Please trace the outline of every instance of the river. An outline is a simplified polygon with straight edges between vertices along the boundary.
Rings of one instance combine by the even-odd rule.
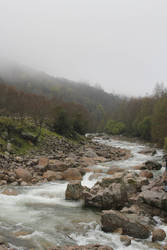
[[[20,194],[16,196],[11,196],[0,194],[0,234],[10,243],[11,247],[22,250],[34,248],[35,249],[43,250],[56,245],[70,245],[68,244],[80,245],[93,244],[98,243],[111,246],[116,250],[120,250],[125,249],[119,239],[120,235],[101,232],[100,224],[100,214],[97,210],[84,209],[81,202],[71,202],[65,200],[65,192],[68,182],[54,182],[45,184],[33,186],[19,187],[14,187]],[[97,142],[102,143],[116,147],[125,148],[131,150],[132,157],[127,160],[122,161],[108,162],[101,165],[92,166],[92,169],[101,169],[104,171],[96,178],[100,179],[106,175],[105,170],[112,169],[112,166],[116,166],[120,168],[125,168],[131,170],[131,167],[138,165],[148,160],[161,160],[163,151],[157,149],[157,154],[153,156],[145,155],[138,152],[145,149],[147,146],[137,143],[136,143],[111,139],[105,140],[99,137],[96,138],[94,138]],[[147,241],[138,241],[132,240],[131,246],[127,247],[128,250],[140,250],[153,249],[148,246]],[[92,173],[87,173],[83,178],[82,184],[91,187],[96,183],[97,179],[90,180],[89,178]],[[167,227],[161,224],[161,226],[167,233]]]

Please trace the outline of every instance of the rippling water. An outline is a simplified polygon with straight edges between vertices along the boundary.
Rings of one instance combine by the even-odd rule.
[[[74,202],[66,201],[64,197],[68,182],[55,182],[41,185],[26,187],[15,187],[20,194],[16,196],[9,196],[0,194],[0,234],[4,236],[16,249],[29,249],[31,248],[44,250],[52,246],[58,245],[79,244],[77,245],[93,244],[97,243],[109,245],[118,250],[125,249],[120,242],[118,234],[105,233],[101,231],[100,224],[100,213],[92,210],[83,208],[81,202]],[[124,161],[113,161],[100,165],[92,166],[92,168],[107,170],[113,166],[117,166],[123,168],[131,169],[132,166],[139,165],[147,160],[155,159],[158,160],[162,157],[162,150],[157,150],[157,154],[154,156],[145,155],[138,153],[146,147],[137,143],[131,143],[126,141],[122,141],[110,139],[105,141],[100,138],[95,138],[96,141],[116,147],[126,148],[131,150],[133,156],[129,159]],[[132,245],[126,248],[129,250],[140,250],[153,249],[147,246],[146,241],[136,241],[132,240]],[[87,173],[83,179],[82,184],[91,187],[96,183],[97,179],[90,180],[89,178],[92,173]],[[105,171],[97,178],[100,179],[106,175]],[[24,235],[16,237],[17,232],[22,232]],[[167,227],[160,225],[166,230]]]

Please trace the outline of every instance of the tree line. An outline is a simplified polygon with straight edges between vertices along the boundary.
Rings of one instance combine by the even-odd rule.
[[[89,124],[90,120],[89,113],[82,105],[74,103],[66,103],[55,98],[49,99],[46,97],[41,95],[26,93],[22,91],[17,90],[15,87],[6,85],[1,79],[0,82],[0,116],[9,116],[15,119],[19,120],[23,123],[28,119],[32,121],[35,125],[39,127],[41,132],[42,127],[46,127],[53,131],[65,136],[70,137],[74,137],[77,133],[82,135],[86,133],[89,128]]]
[[[109,128],[107,126],[103,129],[107,130],[112,129],[113,123],[111,122],[109,123],[110,119],[116,121],[115,127],[117,126],[118,133],[122,133],[133,136],[140,137],[148,141],[154,142],[158,144],[158,145],[162,147],[167,136],[167,90],[163,84],[157,84],[152,95],[144,97],[134,98],[122,98],[119,107],[118,112],[112,116],[112,114],[107,124]],[[108,125],[112,124],[112,126]]]

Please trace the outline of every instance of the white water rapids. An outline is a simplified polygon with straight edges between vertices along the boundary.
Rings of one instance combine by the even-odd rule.
[[[119,234],[105,233],[101,231],[100,224],[100,213],[90,209],[83,208],[81,202],[70,202],[65,200],[65,192],[68,182],[54,182],[35,186],[23,187],[14,187],[19,193],[19,195],[11,196],[0,194],[0,234],[16,249],[29,249],[33,248],[38,250],[43,250],[56,245],[79,245],[94,244],[98,243],[110,246],[117,250],[125,249],[119,239],[120,238]],[[156,156],[150,156],[138,153],[142,150],[146,148],[146,146],[135,143],[110,139],[105,141],[100,138],[96,138],[96,141],[117,147],[125,148],[131,150],[133,156],[127,160],[121,161],[110,162],[100,165],[92,166],[92,169],[105,169],[107,170],[113,166],[123,167],[129,169],[133,166],[139,165],[148,160],[160,160],[162,156],[162,150],[157,150]],[[145,241],[138,241],[132,240],[131,246],[125,248],[128,250],[142,250],[151,249]],[[89,180],[89,178],[92,173],[87,173],[83,179],[82,184],[91,187],[96,183],[97,179]],[[157,220],[160,226],[167,231],[167,227],[161,225],[161,223],[158,217]],[[101,179],[106,173],[101,174],[98,179]],[[17,236],[18,231],[25,235]]]

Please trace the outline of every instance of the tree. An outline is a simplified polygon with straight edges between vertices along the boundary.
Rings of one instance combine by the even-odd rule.
[[[116,135],[121,134],[125,131],[125,124],[121,122],[117,122],[111,119],[109,120],[108,121],[106,125],[105,130],[108,134]]]

